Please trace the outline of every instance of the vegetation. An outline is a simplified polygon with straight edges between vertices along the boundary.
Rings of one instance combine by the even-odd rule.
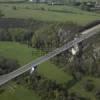
[[[39,52],[38,54],[39,50],[30,48],[27,48],[29,47],[23,44],[22,46],[21,44],[12,42],[13,43],[9,42],[0,42],[0,55],[3,56],[8,57],[14,59],[16,59],[19,63],[20,65],[21,63],[21,66],[26,64],[33,60],[34,59],[35,59],[40,56]],[[32,56],[32,51],[35,51],[33,55]]]
[[[15,83],[11,83],[7,86],[6,87],[5,92],[1,93],[0,94],[0,99],[5,100],[22,100],[22,98],[25,100],[29,100],[27,99],[32,100],[40,100],[40,97],[36,95],[37,94],[32,91],[20,85],[16,85]]]
[[[47,21],[51,21],[54,22],[52,21],[61,22],[72,21],[79,24],[84,24],[82,25],[89,23],[87,22],[91,22],[91,21],[99,19],[100,15],[98,14],[85,11],[79,9],[74,7],[66,6],[55,6],[57,5],[53,6],[54,7],[44,4],[25,4],[27,3],[23,4],[0,4],[0,8],[7,19],[8,17],[11,18],[27,18],[25,19],[31,18],[37,20]],[[14,10],[13,8],[15,5],[17,10]]]
[[[0,9],[0,18],[4,16],[4,15]]]
[[[28,46],[17,43],[5,42],[0,42],[0,55],[6,56],[13,59],[17,59],[20,63],[21,65],[25,64],[29,62],[37,57],[39,57],[41,54],[42,53],[38,50],[30,48],[28,48]],[[58,68],[53,64],[52,64],[48,61],[49,62],[45,62],[45,63],[40,65],[38,69],[38,71],[40,74],[41,75],[45,77],[50,80],[54,80],[58,83],[64,83],[69,81],[72,77],[63,72],[62,70]],[[32,91],[28,92],[30,91],[26,89],[23,88],[25,87],[20,86],[22,87],[14,85],[14,87],[17,87],[13,89],[14,93],[13,91],[14,94],[11,93],[12,91],[12,89],[9,90],[8,92],[8,89],[5,89],[5,93],[4,91],[0,96],[1,99],[2,97],[2,100],[7,100],[7,96],[8,97],[12,99],[18,100],[20,98],[16,97],[20,95],[22,97],[25,91],[25,93],[30,93],[31,92],[32,94]],[[38,98],[33,92],[33,95],[30,94],[30,99],[30,100],[32,99],[33,100],[35,98],[37,100],[38,100]],[[32,52],[30,51],[34,50],[34,53],[32,57]],[[26,94],[26,98],[28,98],[29,95],[27,94]],[[23,85],[27,84],[24,81]],[[24,78],[21,78],[21,82],[23,79]],[[5,98],[4,95],[7,95]],[[10,94],[9,92],[11,90]],[[17,92],[20,91],[20,93]],[[28,75],[29,77],[29,72]],[[13,99],[12,97],[13,94]],[[27,77],[26,75],[25,77]],[[10,87],[12,88],[12,86]]]
[[[58,23],[50,24],[43,27],[36,31],[35,32],[32,38],[32,46],[36,48],[42,49],[42,50],[46,51],[45,49],[47,49],[50,51],[55,48],[59,47],[66,43],[70,40],[75,36],[75,33],[77,33],[78,29],[82,27],[78,25],[70,22],[66,22],[68,23],[62,23],[64,24]],[[64,31],[64,35],[63,33]],[[66,38],[67,36],[67,40]]]
[[[99,19],[100,15],[93,12],[82,11],[80,8],[76,8],[77,4],[73,1],[75,4],[74,6],[60,5],[49,5],[43,4],[17,3],[13,3],[13,6],[10,1],[10,3],[4,3],[0,4],[1,11],[5,14],[5,18],[4,18],[0,19],[1,24],[0,25],[0,73],[1,75],[12,71],[20,66],[22,66],[54,49],[63,45],[71,40],[82,31],[91,27],[97,24],[98,22],[93,23],[85,27],[81,27],[85,24],[94,20]],[[79,51],[74,57],[69,50],[64,52],[60,54],[48,61],[38,66],[36,70],[30,76],[28,71],[19,77],[14,79],[11,83],[0,88],[0,99],[5,100],[9,100],[7,99],[14,100],[26,99],[35,100],[100,100],[100,70],[99,65],[100,67],[100,61],[99,54],[97,49],[100,44],[99,34],[98,35],[79,44],[80,53]],[[91,10],[86,5],[81,5],[82,9]],[[15,24],[13,21],[10,20],[15,20]],[[10,18],[16,18],[14,19],[8,19]],[[17,18],[23,18],[21,19],[15,19]],[[9,20],[11,22],[9,25]],[[80,3],[84,4],[84,2]],[[65,0],[62,1],[65,2]]]
[[[14,70],[20,66],[16,60],[4,58],[5,57],[0,57],[0,75],[6,74]]]
[[[19,44],[19,43],[4,42],[0,42],[0,55],[6,56],[10,58],[15,59],[22,65],[24,65],[37,58],[38,57],[43,55],[43,53],[36,49],[30,48],[27,47],[29,46]],[[56,80],[58,82],[62,83],[66,82],[72,78],[72,77],[69,76],[60,69],[58,68],[53,64],[52,65],[49,61],[47,62],[46,62],[40,65],[38,69],[39,73],[44,76],[52,80]],[[32,56],[32,51],[34,51],[34,53]]]
[[[31,76],[27,76],[27,73],[25,74],[21,77],[16,80],[17,84],[23,85],[32,90],[35,90],[36,92],[43,100],[48,98],[49,96],[52,100],[56,99],[58,100],[59,98],[72,100],[72,98],[82,100],[80,99],[84,99],[86,100],[92,97],[91,94],[91,90],[93,93],[93,98],[99,98],[98,93],[99,95],[99,90],[96,90],[96,82],[94,79],[94,84],[92,81],[88,81],[84,80],[84,86],[83,84],[79,84],[84,77],[85,75],[86,77],[90,75],[93,77],[96,77],[98,80],[99,74],[99,59],[94,59],[93,54],[92,48],[91,44],[88,48],[80,53],[77,54],[71,62],[69,62],[69,59],[73,56],[68,52],[64,52],[55,57],[51,61],[46,62],[42,64],[37,68],[37,72],[33,75]],[[44,24],[45,25],[31,33],[35,33],[30,35],[31,31],[27,34],[27,31],[21,28],[19,29],[14,29],[8,28],[5,32],[2,28],[1,31],[1,37],[0,48],[0,55],[14,59],[16,59],[19,63],[19,64],[23,65],[40,56],[42,56],[44,50],[46,53],[45,48],[50,48],[50,50],[51,50],[62,45],[70,40],[75,36],[74,32],[76,33],[81,26],[77,25],[73,23],[68,22],[66,23],[49,23],[48,25]],[[80,93],[77,91],[81,90],[79,88],[76,92],[76,88],[77,84],[85,90]],[[27,41],[31,41],[31,45],[24,45],[27,44]],[[95,43],[99,43],[99,39],[97,37],[99,36],[95,37],[97,42]],[[25,38],[25,36],[31,37],[29,39]],[[88,98],[85,97],[87,96],[89,92],[90,94]],[[44,90],[43,86],[44,87],[44,82],[46,85]],[[89,39],[87,44],[91,43]],[[63,37],[67,36],[67,40]],[[63,31],[66,34],[62,35]],[[96,65],[95,69],[94,71],[94,65]],[[85,94],[82,96],[82,92]],[[2,34],[3,32],[4,33],[4,37]],[[46,36],[47,40],[43,38],[45,38]],[[86,91],[87,94],[83,92]],[[42,49],[42,52],[41,50],[37,49]],[[18,43],[14,42],[17,41]],[[10,36],[10,38],[7,37]],[[11,41],[9,42],[6,41]],[[36,47],[34,48],[31,47]],[[74,90],[75,87],[75,92]],[[67,94],[65,95],[62,94]]]

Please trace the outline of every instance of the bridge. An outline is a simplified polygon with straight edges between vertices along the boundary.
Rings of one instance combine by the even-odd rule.
[[[91,28],[84,31],[80,33],[81,35],[75,39],[69,42],[61,47],[56,49],[53,51],[49,53],[44,56],[40,57],[33,61],[20,68],[19,67],[16,71],[15,69],[14,71],[4,75],[0,76],[0,85],[2,85],[13,79],[18,76],[22,74],[31,69],[31,68],[36,66],[50,59],[64,51],[65,51],[74,46],[74,45],[79,43],[89,38],[98,33],[99,35],[100,31],[100,22],[98,25],[94,26]]]

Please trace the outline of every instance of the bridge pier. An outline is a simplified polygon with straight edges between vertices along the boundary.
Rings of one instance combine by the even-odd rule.
[[[38,66],[32,66],[31,71],[30,69],[30,74],[34,73],[36,71],[37,67]]]

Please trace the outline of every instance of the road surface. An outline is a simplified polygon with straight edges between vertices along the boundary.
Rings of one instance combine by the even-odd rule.
[[[28,64],[20,68],[19,68],[16,70],[8,74],[7,74],[0,76],[0,85],[2,85],[16,77],[31,69],[31,68],[36,66],[50,59],[51,58],[52,58],[62,52],[67,50],[73,46],[77,43],[79,43],[86,39],[87,39],[94,35],[98,33],[100,33],[100,23],[98,26],[97,24],[94,28],[93,26],[92,28],[80,33],[81,34],[83,35],[81,35],[76,39],[73,40],[69,42],[63,46],[59,48],[58,48],[51,52],[46,55],[39,58],[38,58],[32,62],[31,62]]]

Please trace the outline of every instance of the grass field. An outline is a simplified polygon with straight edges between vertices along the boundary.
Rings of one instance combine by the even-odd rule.
[[[17,85],[13,83],[14,84],[9,84],[9,86],[7,86],[5,92],[4,91],[1,95],[0,93],[0,100],[40,100],[40,97],[35,94],[32,90],[28,90],[28,89],[22,86],[18,85]]]
[[[17,59],[21,65],[23,65],[38,57],[39,56],[40,56],[38,52],[40,51],[35,49],[29,48],[27,47],[29,46],[23,45],[25,44],[21,45],[18,43],[3,42],[0,42],[0,55],[1,55],[12,58]],[[33,53],[35,53],[32,57],[32,51],[36,51]]]
[[[0,0],[1,1],[26,1],[24,0]],[[78,0],[83,2],[84,1],[97,1],[95,0]],[[65,0],[68,1],[70,0]]]
[[[23,44],[21,45],[22,44],[11,42],[13,43],[9,42],[0,42],[0,55],[1,55],[15,59],[19,60],[18,61],[21,65],[25,65],[26,64],[34,59],[35,59],[40,56],[41,56],[40,52],[41,51],[34,48],[31,48]],[[32,51],[34,51],[33,53],[32,55]]]
[[[6,2],[11,1],[26,1],[24,0],[0,0],[1,1],[5,2],[4,1]]]
[[[5,16],[3,17],[9,18],[7,17],[12,18],[32,18],[36,20],[49,21],[56,21],[61,22],[72,21],[79,24],[87,24],[87,23],[92,21],[95,20],[100,19],[100,14],[93,13],[91,12],[83,11],[77,8],[68,6],[51,6],[43,4],[28,4],[24,3],[26,4],[22,3],[24,4],[0,4],[0,8],[4,14]],[[15,10],[14,11],[13,6],[16,6],[17,9]]]

